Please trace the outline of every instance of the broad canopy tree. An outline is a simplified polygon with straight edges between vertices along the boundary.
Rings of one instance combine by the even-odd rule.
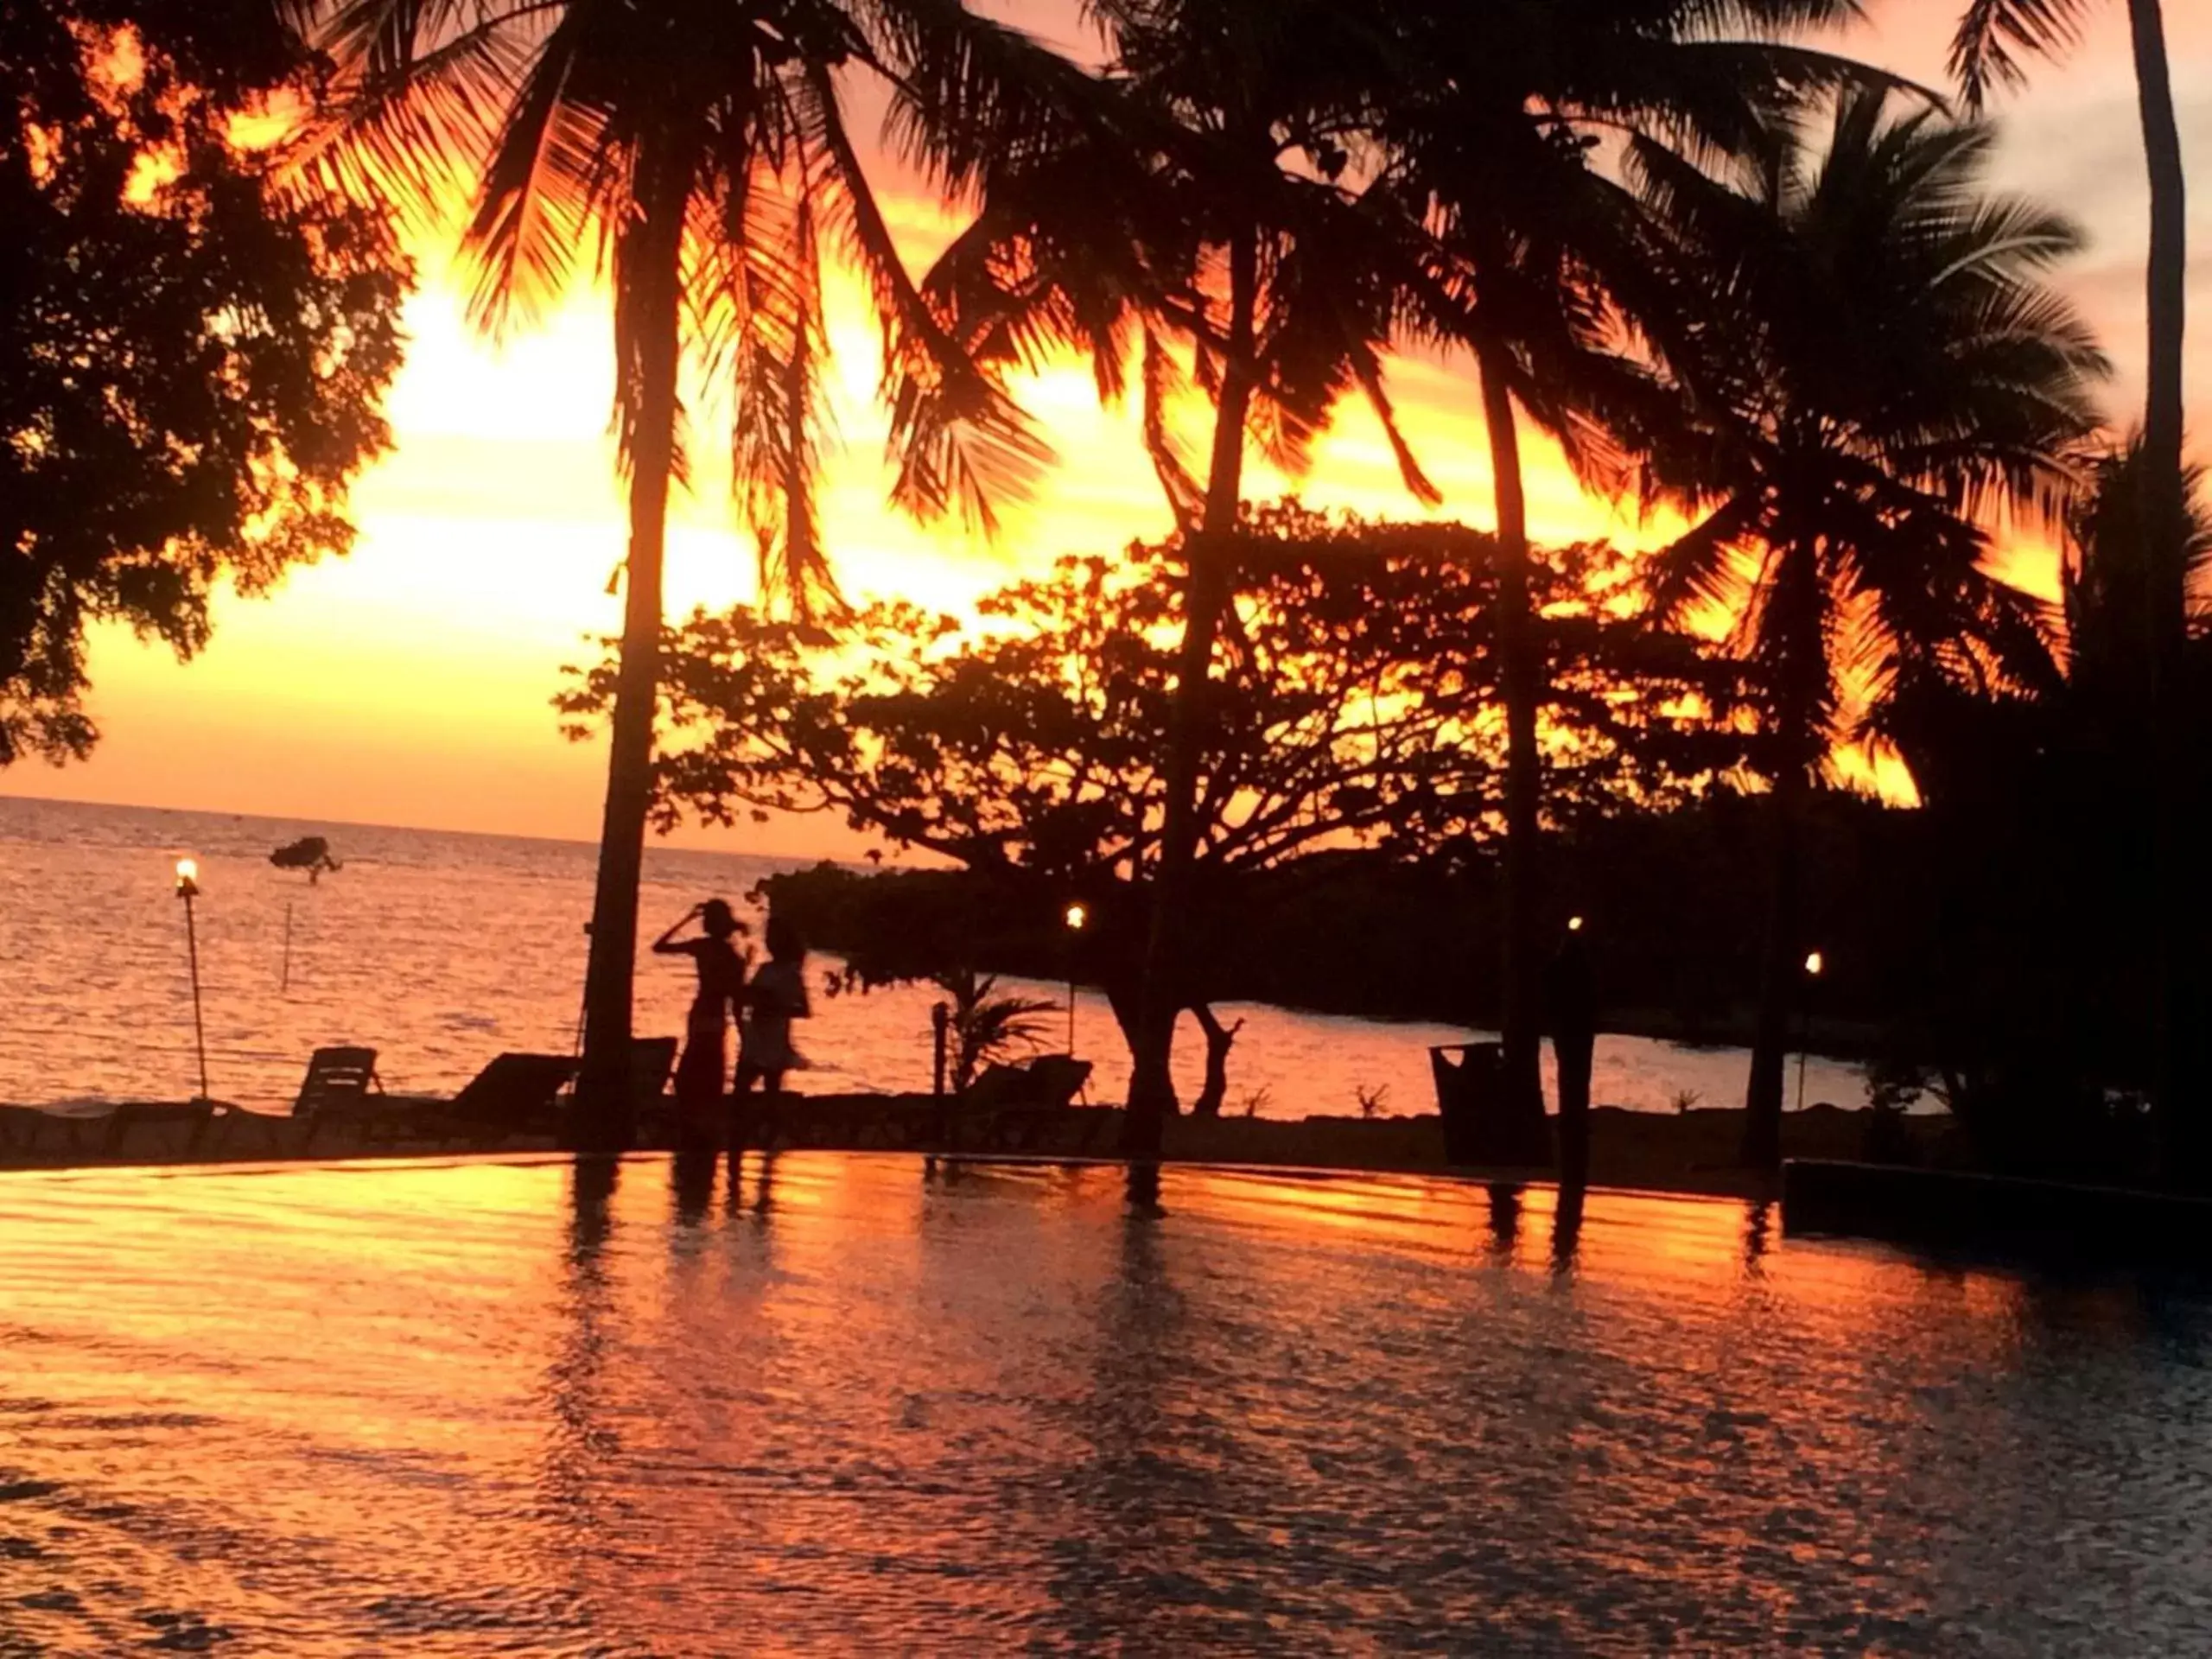
[[[279,100],[310,94],[315,65],[301,41],[250,0],[33,0],[0,5],[0,766],[25,757],[82,758],[98,737],[83,704],[87,626],[117,620],[189,657],[208,639],[210,596],[226,579],[246,594],[267,589],[292,565],[348,550],[347,483],[389,441],[378,404],[401,356],[398,311],[408,275],[379,214],[285,191],[269,153],[238,143],[237,124]]]
[[[1079,894],[1097,918],[1091,965],[1104,981],[1135,1055],[1149,907],[1165,855],[1167,788],[1158,759],[1174,711],[1185,586],[1162,578],[1184,554],[1170,542],[1134,549],[1126,559],[1076,558],[986,599],[972,630],[899,603],[872,606],[837,638],[747,609],[694,617],[670,635],[658,808],[667,823],[687,813],[724,823],[753,811],[830,812],[855,827],[991,876],[1005,895],[1042,913]],[[1179,1011],[1209,1001],[1207,938],[1233,914],[1240,879],[1332,850],[1380,846],[1404,860],[1489,858],[1503,819],[1503,727],[1498,717],[1495,539],[1455,525],[1386,524],[1325,517],[1288,504],[1249,512],[1235,551],[1239,578],[1217,639],[1196,798],[1199,806],[1185,952],[1171,993]],[[1634,613],[1635,562],[1610,546],[1580,543],[1537,561],[1535,642],[1549,689],[1544,715],[1555,823],[1675,804],[1721,776],[1743,756],[1733,669],[1689,637],[1654,632]],[[602,664],[565,701],[571,717],[595,716],[614,694],[614,668]]]

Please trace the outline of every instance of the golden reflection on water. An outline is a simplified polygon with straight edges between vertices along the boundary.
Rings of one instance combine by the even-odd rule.
[[[2212,1489],[2207,1304],[2196,1292],[2123,1277],[2060,1281],[1783,1239],[1771,1214],[1738,1204],[1601,1192],[1587,1198],[1423,1179],[1167,1170],[1156,1207],[1131,1207],[1120,1171],[822,1154],[746,1161],[492,1162],[303,1170],[18,1175],[0,1182],[0,1651],[106,1653],[153,1643],[243,1652],[693,1652],[1119,1644],[1139,1651],[1417,1645],[1640,1652],[1662,1646],[2018,1652],[2171,1650],[2212,1622],[2212,1574],[2194,1540]]]

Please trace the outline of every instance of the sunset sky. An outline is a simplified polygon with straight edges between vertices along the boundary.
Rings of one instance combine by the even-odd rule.
[[[105,735],[92,761],[60,771],[27,762],[0,776],[0,792],[364,822],[586,837],[595,833],[604,772],[601,750],[562,741],[549,704],[563,664],[594,654],[586,638],[615,629],[619,602],[606,593],[625,535],[607,433],[612,372],[604,296],[580,292],[547,328],[496,350],[470,337],[435,250],[423,249],[426,282],[407,311],[413,347],[389,405],[397,446],[355,489],[361,540],[352,556],[295,573],[272,599],[219,603],[213,645],[188,666],[118,632],[97,639],[92,706]],[[873,336],[849,289],[835,335],[844,398],[823,504],[827,538],[849,592],[899,594],[949,607],[1061,552],[1106,550],[1167,529],[1167,517],[1128,416],[1098,412],[1087,373],[1074,364],[1027,388],[1024,401],[1051,430],[1063,462],[995,547],[907,522],[885,505]],[[2063,274],[2120,365],[2110,406],[2124,420],[2139,398],[2145,200],[2123,6],[2108,0],[2077,53],[2003,105],[2002,184],[2034,192],[2076,216],[2091,235],[2090,251]],[[2166,7],[2183,143],[2197,185],[2192,214],[2192,428],[2206,432],[2212,310],[2212,3],[2176,0]],[[1442,514],[1489,523],[1489,480],[1471,386],[1453,364],[1400,363],[1392,385],[1417,450],[1446,498]],[[702,428],[700,480],[672,528],[669,607],[727,603],[749,591],[750,546],[732,531],[711,429]],[[1349,412],[1300,489],[1309,502],[1406,515],[1415,512],[1371,423]],[[1936,0],[1871,0],[1875,26],[1845,44],[1861,55],[1936,85],[1955,4]],[[1548,453],[1534,461],[1532,512],[1540,536],[1640,535],[1604,503],[1585,499]],[[876,176],[918,261],[944,232],[939,205],[887,166]],[[852,843],[824,825],[780,823],[695,841],[765,851],[846,851]],[[1068,11],[1044,3],[999,8],[1045,33],[1066,35]],[[1280,487],[1262,471],[1254,495]]]

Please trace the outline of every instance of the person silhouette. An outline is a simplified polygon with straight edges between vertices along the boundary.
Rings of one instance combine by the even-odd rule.
[[[711,899],[696,906],[655,941],[652,948],[657,955],[691,957],[697,972],[698,988],[687,1019],[685,1044],[673,1077],[681,1136],[687,1143],[710,1138],[715,1127],[728,1062],[727,1038],[730,1014],[741,1005],[749,960],[731,941],[747,931],[724,899]],[[680,940],[677,936],[696,918],[701,928],[700,936]]]
[[[764,1097],[771,1101],[781,1094],[785,1072],[804,1063],[792,1046],[791,1029],[793,1020],[809,1017],[810,1009],[803,972],[806,950],[798,930],[783,916],[771,915],[764,932],[768,957],[743,991],[740,1048],[734,1081],[735,1094],[741,1099],[750,1095],[755,1081],[761,1084]]]
[[[1553,1040],[1557,1080],[1561,1181],[1577,1186],[1587,1179],[1590,1144],[1590,1092],[1598,1014],[1594,980],[1581,918],[1573,918],[1543,976],[1547,1020]]]

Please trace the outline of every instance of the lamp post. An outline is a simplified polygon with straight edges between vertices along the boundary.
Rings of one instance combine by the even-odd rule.
[[[188,932],[188,947],[200,1083],[198,1100],[204,1103],[210,1098],[204,1030],[200,981],[197,958],[194,901],[199,894],[197,861],[189,856],[179,859],[175,867],[175,893],[184,905]]]
[[[1087,906],[1079,901],[1069,903],[1064,912],[1064,921],[1069,935],[1068,964],[1068,1035],[1067,1052],[1071,1058],[1074,1058],[1076,1043],[1076,951],[1080,934],[1089,918]]]
[[[1808,954],[1803,962],[1805,979],[1804,992],[1801,1005],[1801,1041],[1796,1108],[1801,1113],[1804,1109],[1807,1065],[1809,1044],[1809,1007],[1813,988],[1824,970],[1825,962],[1821,950],[1815,950]]]

